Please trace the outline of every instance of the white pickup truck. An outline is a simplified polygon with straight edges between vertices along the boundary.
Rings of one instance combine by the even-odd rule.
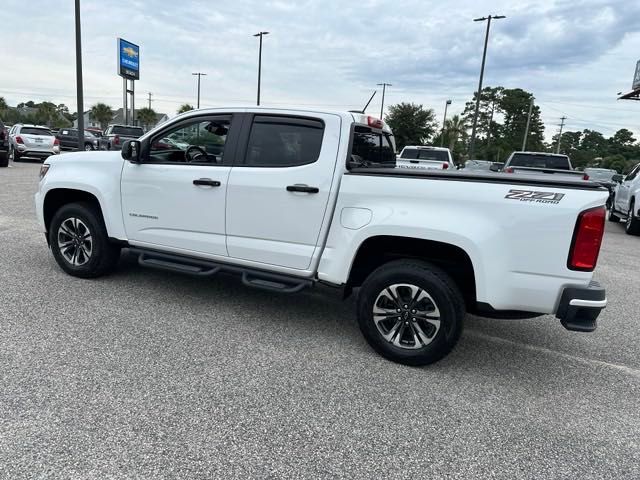
[[[204,276],[223,271],[240,274],[243,284],[290,294],[319,283],[342,287],[346,296],[356,289],[358,323],[370,346],[389,359],[411,365],[429,364],[445,356],[459,340],[466,311],[493,318],[525,318],[554,313],[568,330],[593,331],[597,316],[606,305],[605,290],[592,280],[603,234],[607,190],[588,181],[558,180],[550,176],[477,174],[460,171],[395,169],[393,136],[382,120],[353,113],[253,107],[201,110],[186,113],[125,144],[122,152],[70,153],[46,160],[35,199],[39,222],[59,267],[71,275],[88,278],[102,276],[116,267],[122,247],[138,257],[139,265]],[[180,138],[181,142],[167,142],[166,138]]]

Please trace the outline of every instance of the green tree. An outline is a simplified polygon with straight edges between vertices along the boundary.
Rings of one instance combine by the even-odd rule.
[[[622,128],[616,132],[609,140],[610,144],[615,147],[629,147],[635,145],[636,140],[633,136],[632,132],[625,128]]]
[[[155,125],[157,116],[155,111],[151,108],[145,107],[138,110],[137,115],[138,120],[146,129]]]
[[[583,130],[582,139],[580,145],[580,149],[592,153],[594,157],[599,156],[603,157],[607,154],[608,148],[608,143],[602,133],[588,129]]]
[[[179,114],[184,113],[189,111],[194,110],[194,107],[192,105],[188,104],[184,104],[178,109],[177,113]]]
[[[56,109],[56,105],[50,102],[43,102],[37,105],[37,110],[35,114],[35,123],[44,124],[51,127],[58,118],[58,114]]]
[[[533,97],[531,93],[519,88],[514,89],[504,89],[499,103],[503,116],[503,124],[501,130],[501,141],[512,150],[521,150],[527,121],[530,104]],[[544,149],[544,127],[540,115],[540,107],[534,104],[532,110],[526,145],[526,149],[530,151],[539,151]]]
[[[458,141],[461,138],[465,138],[467,130],[467,125],[464,118],[459,115],[455,115],[445,121],[444,128],[445,133],[448,139],[448,143],[450,151],[454,151]]]
[[[0,112],[3,113],[8,109],[8,106],[4,98],[5,97],[0,97]]]
[[[436,131],[437,127],[434,111],[421,105],[405,102],[389,106],[389,112],[386,117],[386,122],[391,128],[395,137],[397,150],[401,150],[405,145],[421,145],[429,141]]]
[[[103,103],[97,103],[90,108],[89,114],[89,118],[98,122],[103,130],[107,127],[108,123],[113,119],[113,112],[110,106]]]

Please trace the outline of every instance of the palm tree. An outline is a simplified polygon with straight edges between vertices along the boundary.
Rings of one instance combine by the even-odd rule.
[[[103,103],[97,103],[91,107],[89,114],[89,118],[96,121],[100,123],[102,129],[104,130],[108,124],[113,118],[113,112],[111,108],[107,105]],[[80,111],[79,114],[83,114]]]
[[[192,105],[188,104],[184,104],[178,109],[177,113],[179,114],[184,113],[189,111],[194,110],[194,107]]]
[[[150,108],[140,108],[137,113],[138,120],[147,128],[151,126],[155,125],[157,116],[155,111]]]
[[[457,142],[460,137],[466,136],[467,126],[464,119],[459,115],[454,115],[449,119],[445,121],[445,131],[447,132],[449,139],[449,149],[453,151]]]
[[[4,98],[5,97],[0,97],[0,112],[2,112],[8,108],[8,106]]]

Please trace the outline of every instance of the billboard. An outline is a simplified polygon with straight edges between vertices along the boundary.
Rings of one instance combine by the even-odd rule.
[[[632,90],[635,90],[640,89],[640,60],[636,63],[636,67],[632,86]]]
[[[118,75],[134,80],[139,80],[139,54],[140,56],[139,46],[120,38],[117,39],[118,51],[117,61],[118,63]]]

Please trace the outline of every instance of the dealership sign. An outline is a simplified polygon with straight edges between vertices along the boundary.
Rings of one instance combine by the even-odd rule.
[[[140,53],[139,46],[120,38],[117,39],[118,51],[118,75],[130,79],[135,80],[139,80],[139,57]]]

